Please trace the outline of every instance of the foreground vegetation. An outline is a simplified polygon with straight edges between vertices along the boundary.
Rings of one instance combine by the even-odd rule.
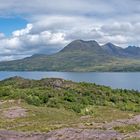
[[[140,112],[140,93],[137,91],[132,90],[112,89],[109,87],[101,86],[93,84],[87,83],[75,83],[70,81],[66,81],[61,79],[44,79],[36,81],[34,80],[29,80],[18,77],[14,77],[0,82],[0,99],[3,100],[7,100],[12,99],[16,100],[21,99],[27,103],[31,105],[40,106],[44,106],[54,108],[59,108],[57,109],[64,108],[62,109],[73,111],[77,113],[82,113],[87,115],[94,112],[92,108],[92,106],[103,106],[117,108],[121,110],[128,111]]]
[[[38,106],[30,105],[24,102],[22,102],[19,104],[17,100],[14,100],[14,102],[6,102],[0,106],[0,112],[1,116],[0,117],[0,129],[10,130],[23,131],[27,132],[31,131],[36,132],[46,132],[57,129],[64,128],[74,127],[75,128],[81,127],[84,128],[90,128],[97,129],[98,127],[99,126],[95,124],[101,123],[110,122],[114,120],[121,119],[126,119],[130,118],[135,115],[137,115],[137,113],[129,111],[122,111],[118,109],[108,107],[98,106],[92,106],[92,110],[94,110],[95,111],[89,114],[91,115],[77,114],[76,112],[67,110],[62,108],[58,109],[44,106]],[[8,111],[11,107],[15,107],[16,109],[17,105],[19,108],[19,106],[26,109],[27,113],[25,117],[9,118],[5,117],[5,116],[3,112]],[[119,129],[115,128],[118,132],[121,128],[121,127]],[[105,129],[103,128],[98,128],[101,129]]]
[[[121,133],[128,133],[135,132],[139,130],[140,130],[140,125],[138,124],[131,124],[133,125],[129,125],[117,127],[113,128]]]
[[[36,132],[43,137],[48,137],[48,133],[52,137],[65,139],[69,137],[70,139],[74,134],[76,140],[76,136],[83,138],[83,135],[87,136],[87,138],[92,137],[92,138],[101,136],[97,134],[101,133],[106,137],[109,137],[109,139],[115,138],[111,135],[115,133],[115,137],[119,139],[128,138],[139,138],[140,123],[140,92],[132,90],[112,89],[110,87],[100,86],[95,84],[85,83],[77,83],[70,81],[66,81],[62,79],[52,79],[32,80],[24,79],[20,77],[14,77],[1,81],[0,82],[0,137],[4,138],[9,134],[9,130],[16,130],[14,132],[10,131],[10,138],[16,137],[21,136],[20,131],[30,132],[33,135],[29,135],[30,137],[37,136],[33,133]],[[27,136],[23,136],[23,139],[28,137]]]

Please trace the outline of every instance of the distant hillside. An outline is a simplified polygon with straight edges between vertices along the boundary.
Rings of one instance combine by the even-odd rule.
[[[140,47],[130,46],[126,48],[125,49],[117,46],[111,43],[108,43],[102,46],[99,45],[96,41],[92,40],[91,41],[75,40],[62,49],[61,51],[55,54],[49,55],[40,55],[42,54],[37,55],[37,54],[30,57],[24,59],[5,62],[0,62],[0,70],[27,71],[140,71]]]

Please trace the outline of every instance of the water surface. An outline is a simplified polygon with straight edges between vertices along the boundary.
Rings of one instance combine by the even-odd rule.
[[[62,78],[68,80],[70,80],[78,82],[89,82],[98,84],[103,85],[110,86],[113,88],[133,89],[140,91],[140,72],[134,72],[130,73],[120,72],[119,73],[115,72],[81,72],[83,73],[77,72],[0,72],[0,80],[4,80],[3,79],[15,76],[19,76],[30,79],[35,79],[48,78],[52,77],[57,78]]]

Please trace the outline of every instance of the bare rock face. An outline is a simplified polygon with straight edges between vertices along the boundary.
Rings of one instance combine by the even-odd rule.
[[[0,130],[0,140],[127,140],[129,138],[140,138],[140,131],[127,134],[128,135],[122,134],[113,130],[103,130],[87,129],[69,128],[62,128],[64,129],[57,130],[47,133],[27,133],[11,131],[4,130]]]
[[[0,130],[0,140],[46,140],[45,136],[42,134],[31,134],[18,132],[12,131]]]
[[[123,135],[120,134],[114,131],[95,130],[89,129],[82,129],[68,128],[64,128],[66,129],[55,130],[57,131],[50,132],[47,134],[34,134],[20,133],[12,131],[0,131],[0,140],[103,140],[122,139]]]
[[[26,117],[27,111],[26,113],[26,109],[19,107],[10,107],[12,108],[7,108],[9,109],[3,112],[4,117],[11,119],[22,117]]]
[[[67,81],[60,78],[50,78],[48,79],[44,79],[40,80],[40,86],[50,86],[56,89],[59,89],[64,88],[65,89],[69,87],[73,86],[73,82],[71,81]]]
[[[47,140],[67,140],[65,139],[70,140],[109,140],[116,139],[118,140],[123,138],[123,135],[115,131],[109,130],[105,131],[107,130],[102,130],[86,129],[80,129],[70,128],[66,128],[64,129],[58,130],[51,132],[46,135],[48,136]]]

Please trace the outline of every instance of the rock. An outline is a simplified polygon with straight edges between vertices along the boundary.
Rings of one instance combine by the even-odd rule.
[[[12,108],[7,108],[9,109],[3,112],[4,117],[12,119],[21,117],[25,117],[27,114],[26,109],[19,107],[10,107]]]

